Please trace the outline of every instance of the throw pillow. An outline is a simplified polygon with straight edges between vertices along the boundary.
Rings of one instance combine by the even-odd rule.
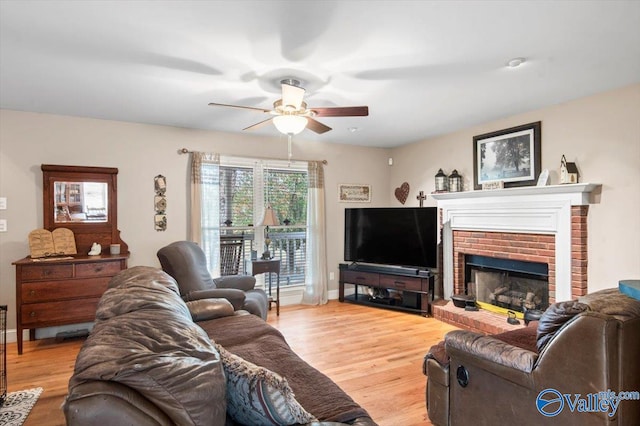
[[[286,379],[274,372],[263,367],[258,366],[226,350],[221,345],[215,344],[220,354],[224,370],[227,376],[227,412],[233,420],[241,424],[258,426],[269,425],[288,425],[303,424],[316,421],[315,417],[306,411],[297,401],[293,392]]]

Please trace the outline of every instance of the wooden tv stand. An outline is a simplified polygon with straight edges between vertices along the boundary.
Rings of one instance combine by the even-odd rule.
[[[434,288],[434,276],[427,271],[419,271],[415,269],[389,267],[372,265],[340,264],[339,269],[340,273],[339,280],[339,301],[362,304],[370,306],[385,308],[420,314],[426,316],[430,313],[429,302],[433,300]],[[359,293],[358,286],[363,286],[371,289],[390,290],[396,295],[401,294],[401,298],[393,297],[373,297],[367,293]],[[354,285],[355,294],[345,296],[345,285]]]

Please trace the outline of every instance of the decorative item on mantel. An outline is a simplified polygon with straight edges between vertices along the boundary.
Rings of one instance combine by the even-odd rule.
[[[448,178],[441,168],[440,168],[435,176],[435,193],[446,192],[448,189]]]
[[[575,162],[567,162],[565,157],[563,154],[561,159],[560,176],[560,184],[573,184],[578,183],[579,173]]]
[[[500,180],[501,181],[496,181],[486,182],[482,183],[482,190],[488,190],[503,189],[504,187],[504,181]]]
[[[538,186],[547,186],[549,183],[549,170],[547,169],[543,169],[538,178],[537,185]]]
[[[449,176],[448,181],[449,191],[452,192],[458,192],[462,191],[462,176],[458,174],[457,170],[454,169],[451,175]]]

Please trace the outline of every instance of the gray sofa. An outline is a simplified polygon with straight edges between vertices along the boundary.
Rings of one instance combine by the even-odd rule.
[[[288,345],[281,333],[259,317],[242,310],[238,311],[225,299],[201,299],[187,303],[180,297],[175,280],[161,269],[139,266],[124,270],[112,279],[98,306],[94,328],[79,352],[63,408],[68,425],[192,425],[321,424],[328,422],[366,426],[376,425],[367,412],[326,376],[297,356]]]

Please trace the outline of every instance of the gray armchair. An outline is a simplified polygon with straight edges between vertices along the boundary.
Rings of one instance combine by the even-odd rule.
[[[223,298],[229,300],[236,310],[243,309],[266,320],[269,304],[267,295],[263,290],[255,288],[255,278],[251,276],[240,275],[228,276],[212,279],[206,265],[206,258],[204,252],[197,244],[187,241],[177,241],[158,250],[157,255],[163,270],[170,275],[177,281],[181,296],[186,301],[191,301],[209,298]]]

